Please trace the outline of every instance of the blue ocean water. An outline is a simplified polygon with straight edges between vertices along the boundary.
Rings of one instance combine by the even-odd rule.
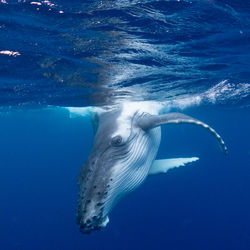
[[[133,1],[120,0],[112,1],[16,1],[0,0],[0,7],[0,199],[0,249],[84,249],[88,250],[117,249],[167,249],[176,250],[225,249],[250,250],[250,147],[250,104],[249,62],[250,56],[250,1],[221,0]],[[213,138],[201,129],[187,125],[162,127],[162,143],[157,157],[165,158],[198,156],[200,160],[185,167],[171,170],[165,175],[149,177],[137,190],[119,202],[110,215],[110,222],[104,230],[85,235],[81,234],[75,221],[78,191],[77,182],[78,171],[90,152],[93,139],[91,121],[85,117],[72,117],[64,107],[73,106],[78,107],[111,105],[129,101],[137,101],[152,100],[166,103],[173,110],[177,110],[206,122],[219,132],[230,150],[227,156],[221,154]]]

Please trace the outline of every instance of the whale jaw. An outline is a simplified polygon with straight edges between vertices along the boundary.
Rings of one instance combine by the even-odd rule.
[[[94,231],[100,230],[105,227],[106,227],[109,221],[108,215],[103,218],[95,216],[93,216],[92,219],[88,219],[85,221],[83,222],[82,220],[79,224],[79,228],[80,232],[84,233],[85,234],[89,234]]]

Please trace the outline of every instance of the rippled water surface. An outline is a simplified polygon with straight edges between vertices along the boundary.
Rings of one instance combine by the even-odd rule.
[[[216,100],[204,98],[206,102],[232,103],[249,102],[250,87],[249,83],[250,27],[250,3],[246,1],[216,1],[212,0],[188,1],[75,1],[42,1],[38,2],[22,1],[3,1],[0,6],[0,51],[1,74],[0,79],[0,105],[42,105],[51,104],[65,106],[85,106],[91,104],[105,104],[125,99],[142,100],[148,99],[165,100],[201,95],[209,91],[216,95]]]

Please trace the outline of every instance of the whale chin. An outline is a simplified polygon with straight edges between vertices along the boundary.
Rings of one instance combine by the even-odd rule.
[[[99,230],[103,228],[108,224],[109,220],[108,216],[107,216],[102,219],[95,220],[89,221],[91,220],[87,220],[86,223],[81,223],[80,226],[80,231],[85,234],[90,234],[91,232]]]
[[[106,227],[106,226],[109,222],[109,218],[110,217],[106,216],[103,221],[101,225],[102,228]]]

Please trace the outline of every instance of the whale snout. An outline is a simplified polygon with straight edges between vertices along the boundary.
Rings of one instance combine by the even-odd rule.
[[[94,216],[88,218],[88,217],[85,218],[81,220],[79,224],[79,228],[82,233],[84,233],[88,234],[92,232],[92,231],[99,230],[104,227],[106,226],[109,221],[108,217],[107,216],[103,218],[104,217],[94,215]]]
[[[101,229],[101,228],[106,226],[108,222],[108,216],[103,214],[104,204],[103,202],[99,201],[92,200],[88,200],[84,201],[80,200],[78,204],[77,217],[76,216],[77,223],[79,226],[80,231],[83,233],[89,233],[92,231]]]
[[[79,223],[79,228],[82,233],[89,233],[93,231],[94,230],[99,230],[101,227],[101,219],[96,216],[93,216],[93,217],[83,220]]]

